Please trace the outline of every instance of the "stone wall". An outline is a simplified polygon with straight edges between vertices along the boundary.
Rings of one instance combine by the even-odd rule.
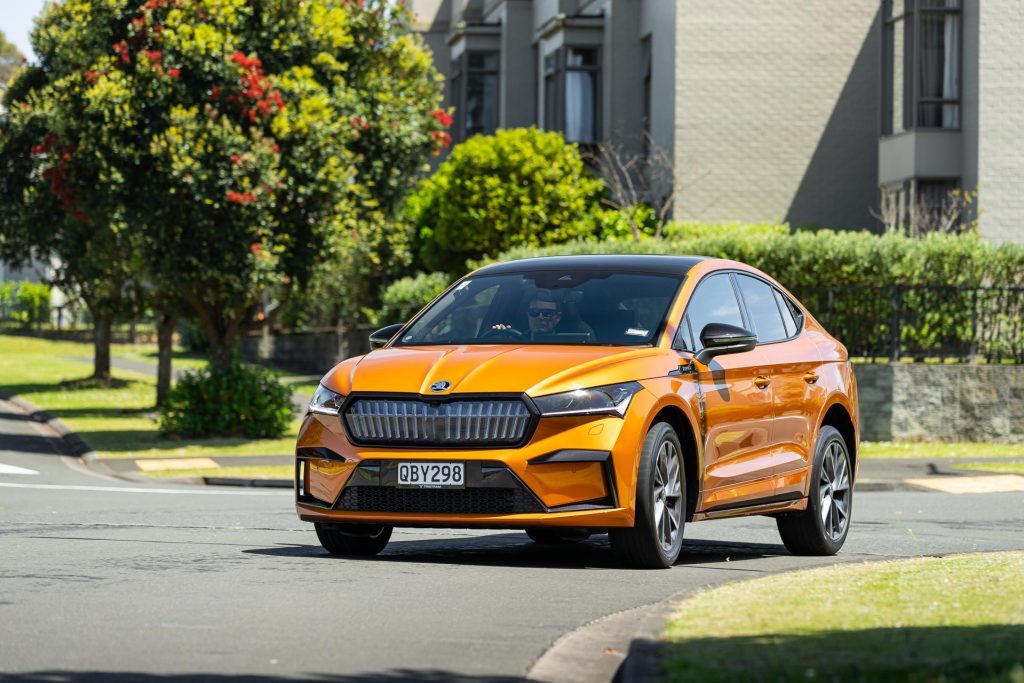
[[[361,327],[350,330],[332,330],[276,335],[267,332],[244,337],[240,345],[240,355],[245,361],[270,364],[301,374],[324,374],[340,361],[369,351],[368,335],[376,328],[370,327]]]
[[[1024,365],[859,364],[854,366],[858,383],[862,441],[910,440],[917,441],[1024,443]]]

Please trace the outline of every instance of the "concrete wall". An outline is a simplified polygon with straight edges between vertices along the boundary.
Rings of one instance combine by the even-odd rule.
[[[978,175],[979,198],[982,214],[980,218],[981,235],[987,239],[1024,243],[1024,136],[1024,52],[1021,48],[1021,37],[1024,32],[1024,1],[980,2],[980,38],[978,68],[978,106],[979,110]]]
[[[867,441],[909,440],[918,441],[1024,443],[1024,365],[857,364],[855,368],[860,402],[861,438]]]
[[[800,0],[755,3],[748,0],[676,0],[676,57],[675,156],[678,170],[691,181],[682,196],[677,218],[709,220],[788,221],[792,224],[863,227],[875,224],[869,209],[878,206],[877,148],[880,126],[881,33],[879,0],[854,0],[829,4],[827,12]]]

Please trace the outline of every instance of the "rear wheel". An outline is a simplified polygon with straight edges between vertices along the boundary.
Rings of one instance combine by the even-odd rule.
[[[852,510],[852,497],[853,491],[851,462],[846,444],[840,433],[830,425],[821,428],[816,449],[807,509],[798,513],[782,515],[777,518],[777,524],[782,541],[790,552],[797,555],[833,555],[842,547],[848,533]]]
[[[371,556],[378,554],[388,543],[394,527],[381,525],[337,524],[316,522],[314,525],[317,536],[322,546],[332,555]]]
[[[585,529],[549,527],[527,527],[525,530],[526,534],[536,543],[549,544],[566,544],[577,543],[585,540],[591,536],[590,532]]]
[[[609,530],[609,538],[614,552],[628,566],[639,568],[666,568],[673,565],[681,552],[685,514],[685,501],[684,472],[681,443],[673,428],[666,423],[659,423],[652,426],[644,441],[638,472],[635,519],[634,527],[628,528],[614,528]]]

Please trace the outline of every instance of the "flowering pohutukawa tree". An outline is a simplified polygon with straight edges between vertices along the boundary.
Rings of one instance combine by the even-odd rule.
[[[389,234],[388,225],[411,180],[431,154],[450,143],[448,113],[439,110],[440,84],[425,46],[408,30],[405,6],[388,0],[67,0],[47,7],[33,37],[41,68],[22,100],[38,117],[39,145],[53,132],[59,145],[71,145],[66,173],[69,189],[47,189],[67,221],[78,221],[78,197],[99,195],[104,212],[129,226],[150,281],[168,302],[183,300],[205,329],[216,364],[227,365],[237,338],[272,313],[271,309],[326,263],[338,263],[354,283],[372,279],[375,263],[388,264],[405,239]],[[98,166],[92,186],[73,170],[78,164]],[[62,92],[74,90],[74,107],[62,108]],[[52,123],[67,120],[71,134]],[[80,154],[88,137],[89,160]]]

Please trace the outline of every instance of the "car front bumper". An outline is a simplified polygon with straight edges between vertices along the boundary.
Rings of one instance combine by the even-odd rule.
[[[388,525],[519,528],[526,526],[628,527],[634,523],[635,471],[654,396],[643,389],[635,395],[625,416],[592,416],[541,418],[528,443],[516,448],[470,449],[433,449],[359,446],[350,442],[337,415],[307,414],[299,433],[295,473],[297,511],[302,521],[347,523],[380,523]],[[466,462],[466,489],[406,489],[396,487],[395,471],[398,463],[414,461]]]

